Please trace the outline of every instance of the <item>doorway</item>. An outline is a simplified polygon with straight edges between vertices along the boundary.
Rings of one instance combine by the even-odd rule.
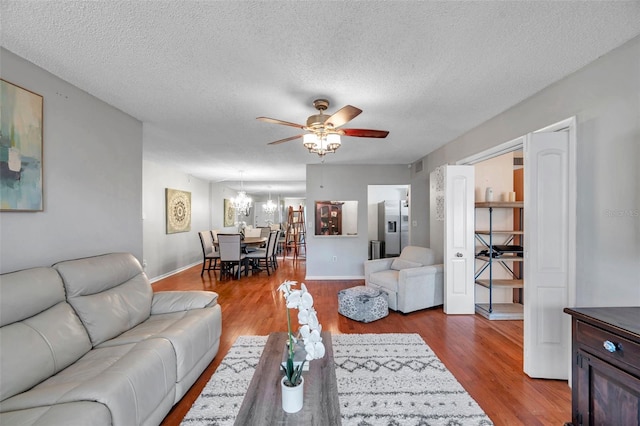
[[[501,154],[474,164],[475,184],[475,251],[476,255],[475,270],[475,312],[491,320],[520,320],[524,318],[523,303],[524,272],[523,243],[524,161],[522,147],[515,146],[513,151]],[[491,205],[479,204],[492,202]]]
[[[367,206],[369,253],[367,258],[387,257],[398,256],[404,247],[411,244],[411,235],[410,196],[411,190],[409,184],[399,184],[395,185],[368,185],[367,194]]]
[[[568,379],[570,370],[570,321],[562,312],[562,307],[575,305],[576,206],[576,118],[572,117],[457,162],[461,165],[471,165],[524,147],[524,163],[533,165],[525,170],[524,189],[524,238],[525,242],[524,259],[527,264],[524,275],[524,370],[531,378]]]

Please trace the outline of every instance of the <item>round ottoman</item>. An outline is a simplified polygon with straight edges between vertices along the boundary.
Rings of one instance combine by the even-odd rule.
[[[338,291],[338,313],[351,319],[367,323],[386,317],[388,314],[388,302],[386,293],[374,288],[363,286],[358,286],[346,289]]]

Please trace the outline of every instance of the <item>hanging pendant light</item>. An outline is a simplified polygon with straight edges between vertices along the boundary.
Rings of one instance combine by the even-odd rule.
[[[277,209],[277,204],[272,201],[270,190],[269,192],[269,198],[267,202],[262,206],[263,212],[264,212],[269,215],[274,214]]]
[[[251,198],[247,196],[246,192],[244,191],[243,180],[242,175],[243,177],[243,171],[241,171],[241,191],[238,192],[238,196],[231,199],[231,206],[237,211],[235,212],[241,213],[246,216],[249,216],[252,200]]]

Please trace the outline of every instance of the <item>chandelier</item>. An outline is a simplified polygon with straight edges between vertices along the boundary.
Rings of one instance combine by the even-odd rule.
[[[241,191],[238,192],[238,196],[231,199],[231,205],[239,215],[241,213],[246,216],[249,216],[252,200],[251,198],[247,196],[246,192],[244,190],[242,176],[242,171],[241,174]]]
[[[274,214],[277,209],[277,204],[275,204],[270,198],[262,207],[264,212],[267,214]]]
[[[274,213],[277,209],[277,204],[274,203],[271,198],[271,194],[269,190],[269,197],[268,201],[264,204],[263,204],[262,208],[265,213],[269,215]]]
[[[336,133],[328,133],[321,132],[317,133],[304,134],[303,138],[303,145],[308,149],[310,153],[315,153],[322,158],[328,153],[334,153],[341,145],[340,135]]]

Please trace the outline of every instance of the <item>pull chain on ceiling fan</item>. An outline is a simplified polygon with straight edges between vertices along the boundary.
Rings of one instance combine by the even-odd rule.
[[[385,138],[389,133],[389,131],[365,129],[341,129],[340,127],[358,116],[363,110],[348,104],[330,116],[324,113],[330,105],[329,101],[325,99],[317,99],[312,103],[319,113],[312,115],[307,118],[306,125],[302,125],[281,120],[265,117],[258,117],[257,119],[268,123],[279,124],[302,129],[308,132],[268,143],[273,145],[291,141],[296,139],[303,138],[303,145],[312,153],[318,154],[321,158],[328,153],[334,153],[341,145],[341,136],[377,138]]]

